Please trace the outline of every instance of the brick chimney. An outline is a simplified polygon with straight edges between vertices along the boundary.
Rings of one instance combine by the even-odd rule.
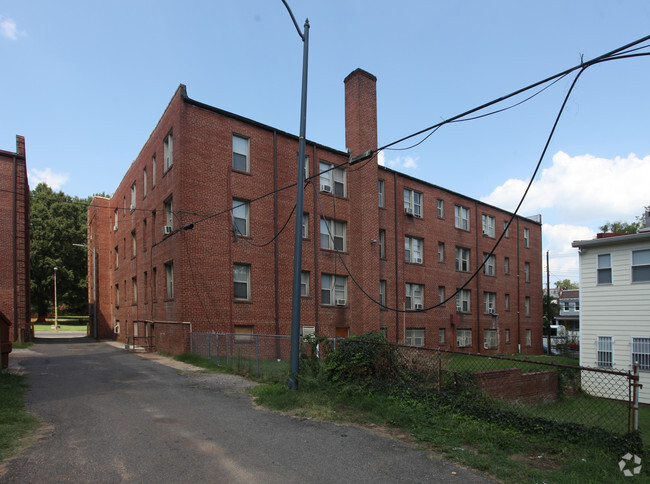
[[[359,68],[348,75],[345,79],[345,114],[346,146],[350,151],[352,156],[362,153],[367,150],[377,148],[377,112],[376,85],[377,77]]]

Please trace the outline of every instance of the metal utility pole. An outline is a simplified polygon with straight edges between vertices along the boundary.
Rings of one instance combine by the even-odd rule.
[[[56,276],[58,267],[54,267],[54,302],[55,322],[54,324],[55,330],[58,330],[58,318],[57,297],[57,281]]]
[[[546,310],[548,322],[547,346],[549,356],[551,353],[551,323],[552,325],[551,316],[551,310],[550,287],[550,279],[549,256],[549,252],[548,250],[546,255],[547,271],[547,306]]]
[[[305,19],[304,34],[300,30],[294,16],[286,1],[282,0],[285,5],[303,42],[303,62],[299,146],[297,177],[296,220],[294,243],[294,263],[292,301],[291,339],[289,388],[296,391],[298,387],[297,376],[299,369],[300,333],[300,312],[301,298],[300,291],[302,260],[302,236],[304,189],[305,144],[306,128],[307,81],[308,67],[309,21]]]

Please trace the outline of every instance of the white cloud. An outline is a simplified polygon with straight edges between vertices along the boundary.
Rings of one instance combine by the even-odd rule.
[[[13,40],[17,40],[19,34],[24,34],[23,32],[19,31],[15,22],[13,19],[7,18],[0,16],[0,35],[6,38]]]
[[[417,170],[419,157],[410,157],[412,156],[398,157],[390,160],[386,160],[385,154],[383,151],[379,153],[378,160],[378,164],[393,169],[403,171],[413,171]]]
[[[569,279],[576,282],[579,280],[579,272],[578,253],[577,249],[571,246],[571,242],[578,240],[589,240],[595,238],[596,232],[587,227],[562,224],[555,225],[547,224],[543,224],[542,229],[544,251],[549,250],[549,261],[551,285],[557,280]],[[544,252],[544,265],[546,260]],[[544,275],[544,281],[547,279]]]
[[[60,190],[61,186],[65,184],[69,179],[69,175],[64,173],[53,173],[49,167],[41,170],[35,168],[29,169],[29,182],[32,189],[42,182],[46,183],[48,186],[54,190]]]

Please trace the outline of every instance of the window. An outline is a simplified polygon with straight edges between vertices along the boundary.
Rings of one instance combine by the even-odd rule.
[[[304,239],[308,239],[309,235],[309,229],[308,231],[309,223],[309,214],[307,213],[303,213],[302,226],[302,238]]]
[[[510,344],[510,329],[506,329],[505,332],[505,342],[506,344]]]
[[[143,167],[143,198],[146,197],[147,193],[147,171],[146,167],[147,166]]]
[[[326,218],[321,218],[320,229],[320,247],[323,249],[346,251],[346,223]]]
[[[320,191],[328,193],[332,193],[337,196],[346,197],[346,173],[344,169],[340,168],[334,168],[334,165],[326,162],[320,162]]]
[[[118,226],[118,210],[117,207],[114,211],[114,226],[113,230],[117,230]]]
[[[173,200],[171,196],[166,199],[164,203],[165,225],[169,227],[169,231],[173,229]]]
[[[529,248],[530,246],[530,229],[528,228],[524,228],[523,231],[524,246],[525,248]]]
[[[445,286],[439,286],[438,289],[438,300],[441,305],[445,300]]]
[[[510,220],[505,220],[504,222],[504,226],[505,238],[509,238],[509,226]]]
[[[120,300],[119,296],[120,296],[119,288],[119,284],[115,284],[115,307],[118,308],[119,308],[119,304]]]
[[[647,371],[650,370],[650,338],[645,337],[632,337],[632,364],[637,363],[639,364],[639,369]]]
[[[385,306],[386,304],[386,280],[380,280],[379,289],[379,301],[381,305]]]
[[[235,332],[234,341],[236,343],[248,343],[253,342],[254,327],[251,325],[234,325],[234,334]]]
[[[510,309],[510,294],[506,293],[504,299],[504,309],[505,311],[509,311]]]
[[[307,180],[309,179],[309,164],[310,164],[308,155],[305,155],[304,174],[304,179]],[[298,164],[300,163],[299,154],[298,155]]]
[[[347,303],[347,276],[340,276],[328,274],[322,274],[321,279],[321,301],[323,305],[336,305],[345,306]]]
[[[138,301],[137,286],[137,282],[136,277],[132,277],[132,305],[136,305]]]
[[[406,344],[411,346],[422,347],[424,346],[424,342],[425,330],[421,329],[407,328],[406,331]]]
[[[173,139],[171,131],[165,138],[163,143],[164,161],[164,171],[165,173],[172,167],[173,163]]]
[[[646,249],[644,250],[640,250],[632,251],[632,282],[650,282],[650,249]]]
[[[308,271],[302,271],[301,274],[301,280],[300,293],[302,297],[308,297],[310,293],[309,288],[309,282],[310,276]]]
[[[385,207],[385,184],[384,180],[380,179],[378,181],[378,205],[381,209]]]
[[[597,257],[597,284],[611,284],[612,282],[611,254],[599,254]]]
[[[574,310],[577,312],[579,312],[580,309],[580,305],[579,301],[575,301],[574,304]]]
[[[117,245],[114,249],[115,255],[115,269],[118,269],[119,267],[119,250]]]
[[[495,276],[495,258],[494,254],[491,255],[487,253],[484,253],[484,259],[485,263],[483,267],[483,273],[486,275],[491,276]]]
[[[455,205],[455,227],[463,230],[470,231],[470,212],[469,208],[457,205]]]
[[[166,292],[167,299],[173,299],[174,295],[174,273],[173,262],[165,262],[166,281],[166,285],[167,293]]]
[[[438,258],[439,262],[444,262],[444,250],[445,246],[444,242],[439,242],[438,245]]]
[[[564,311],[569,311],[570,308],[568,300],[567,302],[566,300],[563,304]]]
[[[442,345],[446,344],[445,329],[446,328],[439,328],[439,344]]]
[[[495,217],[483,214],[482,217],[482,230],[484,235],[491,237],[495,237]]]
[[[525,282],[530,282],[530,264],[529,262],[525,262],[524,265],[524,278]]]
[[[406,309],[414,310],[415,309],[423,309],[423,301],[424,285],[418,284],[406,283]]]
[[[232,139],[233,161],[233,169],[245,172],[250,172],[249,155],[249,139],[241,136],[233,135]]]
[[[144,291],[144,304],[147,304],[148,302],[148,294],[149,290],[148,281],[148,274],[146,271],[143,273],[144,279],[144,285],[143,283]]]
[[[531,310],[530,303],[531,305],[531,300],[530,296],[526,296],[525,299],[525,316],[528,317],[531,315]]]
[[[596,357],[597,359],[596,363],[598,367],[605,368],[613,368],[613,338],[610,336],[597,336],[597,353]],[[634,354],[634,347],[633,352]]]
[[[152,273],[152,298],[153,302],[157,302],[157,268],[153,266]]]
[[[136,183],[134,182],[131,186],[131,197],[130,210],[134,210],[136,207]]]
[[[458,329],[456,335],[456,346],[460,348],[465,347],[472,347],[472,329]]]
[[[531,347],[532,345],[532,330],[530,329],[526,329],[525,336],[525,343],[527,347]]]
[[[157,171],[156,164],[156,156],[155,153],[152,157],[152,186],[155,187],[156,185],[156,175]]]
[[[411,189],[404,189],[404,205],[405,213],[419,217],[423,217],[422,206],[422,193],[415,191]]]
[[[440,218],[444,218],[444,200],[442,199],[437,199],[437,216]]]
[[[459,271],[466,272],[470,271],[470,250],[466,248],[456,247],[456,270]]]
[[[237,234],[243,236],[250,236],[249,230],[250,226],[249,219],[249,202],[237,199],[233,199],[232,222]]]
[[[136,232],[135,230],[131,232],[132,244],[132,257],[135,257],[136,255],[137,247],[137,243]]]
[[[386,256],[385,238],[386,232],[384,229],[380,229],[379,232],[379,254],[380,258],[385,258]]]
[[[504,272],[505,274],[509,274],[509,257],[505,257],[504,260]]]
[[[422,264],[423,240],[418,238],[410,237],[406,236],[405,239],[405,258],[406,262]]]
[[[484,329],[484,349],[497,349],[497,329]]]
[[[458,312],[470,312],[471,307],[470,302],[471,294],[471,290],[463,289],[456,294],[456,308]]]
[[[250,266],[245,264],[234,264],[233,267],[234,291],[234,298],[237,300],[250,300]]]
[[[143,252],[146,252],[147,248],[147,223],[147,219],[143,217],[142,242],[143,240]]]
[[[484,313],[491,314],[495,313],[496,309],[496,293],[492,292],[484,292]]]

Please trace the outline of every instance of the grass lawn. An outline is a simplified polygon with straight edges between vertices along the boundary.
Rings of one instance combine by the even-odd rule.
[[[38,428],[40,424],[39,420],[25,409],[23,394],[25,390],[22,376],[17,375],[6,372],[1,372],[0,378],[0,464],[6,459],[15,454],[23,445],[24,441],[32,432]]]
[[[32,322],[35,332],[52,332],[57,331],[61,332],[70,331],[87,331],[89,321],[88,316],[60,316],[58,319],[58,330],[54,330],[54,318],[46,318],[45,323],[36,323],[35,319]]]

